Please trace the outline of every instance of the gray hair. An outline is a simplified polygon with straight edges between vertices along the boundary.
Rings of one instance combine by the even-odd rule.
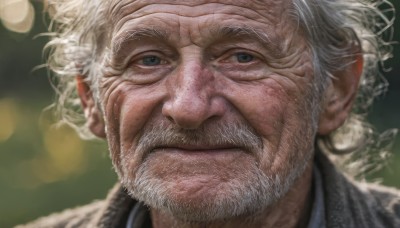
[[[344,125],[336,131],[327,136],[317,138],[317,144],[321,150],[341,155],[340,159],[334,158],[339,166],[347,167],[349,172],[358,171],[362,173],[376,168],[382,158],[386,157],[396,130],[390,130],[380,134],[376,133],[374,129],[366,120],[366,115],[375,98],[387,90],[387,82],[378,69],[384,68],[384,62],[391,57],[394,14],[394,6],[387,0],[293,0],[293,10],[292,15],[306,35],[314,58],[315,83],[314,88],[317,94],[321,94],[334,77],[333,72],[344,69],[348,63],[348,57],[358,53],[354,53],[354,46],[360,46],[364,61],[363,73],[352,113]],[[55,73],[55,87],[58,97],[55,107],[63,122],[73,127],[84,138],[92,138],[93,136],[85,125],[85,120],[75,88],[75,76],[84,75],[91,88],[94,95],[98,97],[98,88],[99,72],[102,56],[109,40],[109,5],[114,1],[90,0],[47,0],[49,12],[53,20],[50,25],[51,39],[45,48],[49,51],[48,62],[48,68]],[[364,159],[354,162],[354,158],[360,157],[361,152]]]
[[[375,98],[387,90],[388,83],[378,69],[384,67],[384,61],[392,57],[392,46],[394,14],[394,7],[388,0],[294,0],[295,11],[301,26],[305,31],[314,55],[314,69],[318,88],[316,90],[324,90],[330,80],[334,79],[333,72],[343,70],[349,63],[349,56],[359,54],[354,52],[354,46],[360,46],[364,61],[363,72],[352,112],[343,126],[328,136],[318,136],[317,141],[319,149],[329,154],[336,164],[349,173],[358,177],[381,168],[389,154],[397,129],[391,129],[379,134],[366,119],[367,114]]]

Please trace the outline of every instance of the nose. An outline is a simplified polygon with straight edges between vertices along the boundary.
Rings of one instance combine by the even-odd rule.
[[[176,71],[175,75],[169,78],[168,86],[169,96],[168,100],[163,105],[162,113],[165,117],[178,126],[184,129],[198,129],[202,124],[211,119],[221,117],[224,111],[224,105],[215,88],[215,79],[211,72],[204,67],[200,61],[193,60],[182,64]]]

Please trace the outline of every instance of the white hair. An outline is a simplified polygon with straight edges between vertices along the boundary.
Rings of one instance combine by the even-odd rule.
[[[391,57],[394,14],[394,8],[388,0],[293,0],[293,10],[292,14],[298,22],[300,27],[304,31],[313,55],[315,78],[314,88],[317,94],[322,94],[333,77],[333,72],[343,69],[348,65],[348,56],[354,55],[354,45],[359,45],[364,59],[363,73],[352,113],[342,128],[325,137],[318,137],[317,141],[320,148],[335,154],[348,154],[339,163],[346,164],[363,151],[365,159],[356,168],[353,161],[353,170],[366,171],[372,168],[369,164],[377,164],[374,160],[386,155],[392,139],[396,132],[392,129],[380,135],[376,133],[365,117],[375,97],[386,91],[387,87],[387,82],[380,72],[380,68],[385,69],[384,62]],[[81,136],[87,138],[94,137],[85,125],[85,121],[76,92],[74,79],[78,75],[83,75],[90,84],[94,95],[98,97],[98,87],[99,71],[105,49],[109,46],[109,6],[114,1],[90,0],[47,0],[48,8],[53,20],[50,29],[51,40],[46,47],[49,51],[48,66],[55,74],[56,88],[58,99],[55,104],[62,121],[74,127]],[[352,139],[352,142],[346,141],[342,139]],[[380,152],[380,156],[375,156],[376,152]]]
[[[360,54],[354,51],[354,46],[360,46],[364,61],[363,71],[355,103],[351,114],[343,126],[328,136],[318,137],[318,144],[321,149],[340,156],[331,156],[334,161],[348,172],[356,176],[362,175],[379,168],[386,159],[397,131],[392,129],[380,134],[376,132],[372,125],[367,122],[366,116],[375,98],[386,91],[388,84],[379,69],[384,68],[384,62],[392,56],[392,40],[393,36],[394,8],[388,0],[294,0],[295,14],[299,19],[300,25],[305,32],[310,46],[314,54],[314,69],[318,88],[316,90],[324,90],[329,83],[334,78],[333,72],[343,70],[349,63],[349,56]]]

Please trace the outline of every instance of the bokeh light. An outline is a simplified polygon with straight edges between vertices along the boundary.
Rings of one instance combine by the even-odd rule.
[[[6,141],[11,137],[15,130],[16,121],[17,115],[16,107],[12,99],[2,99],[0,102],[0,142],[2,142]]]
[[[35,12],[33,7],[31,3],[27,0],[0,0],[0,18],[3,24],[8,30],[19,33],[27,33],[32,29],[35,16]]]

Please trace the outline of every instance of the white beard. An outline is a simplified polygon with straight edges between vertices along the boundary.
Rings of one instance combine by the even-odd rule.
[[[242,123],[236,123],[227,125],[216,125],[193,132],[178,130],[164,124],[158,124],[144,130],[135,151],[122,153],[120,160],[121,168],[118,173],[121,180],[131,196],[151,207],[169,213],[177,219],[190,222],[207,222],[225,219],[243,215],[251,215],[260,212],[270,206],[285,195],[296,180],[304,171],[312,153],[306,153],[310,156],[302,156],[293,163],[287,163],[281,172],[270,175],[265,174],[255,162],[246,167],[237,167],[240,171],[231,179],[223,184],[223,192],[211,195],[194,202],[183,201],[174,194],[174,183],[158,177],[153,170],[160,160],[154,162],[158,155],[151,153],[155,145],[185,144],[196,145],[208,144],[217,145],[229,142],[246,148],[255,156],[261,153],[265,153],[261,140],[257,137],[253,130]],[[143,153],[143,160],[136,172],[132,174],[132,169],[129,165],[134,153]]]

